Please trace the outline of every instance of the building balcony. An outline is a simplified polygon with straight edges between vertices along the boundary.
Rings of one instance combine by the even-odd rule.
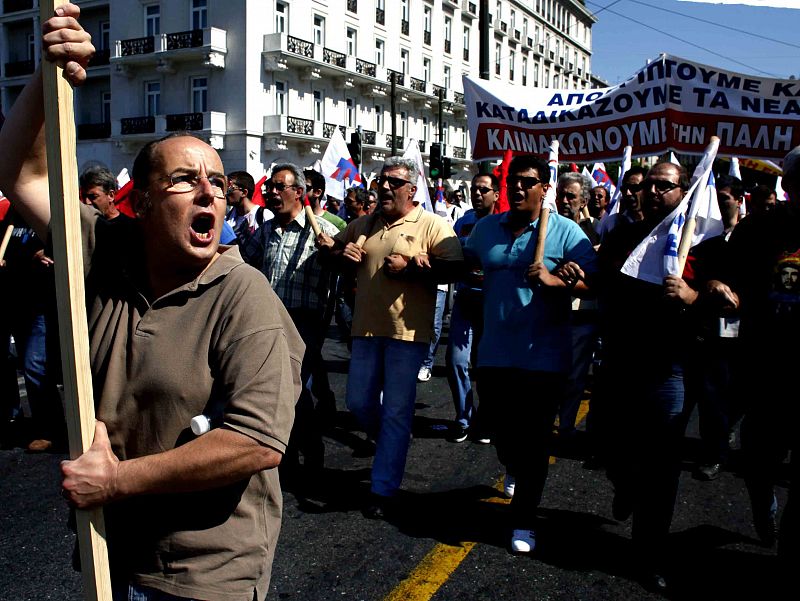
[[[209,28],[169,33],[153,36],[115,41],[113,50],[110,57],[110,62],[116,65],[116,69],[124,74],[133,68],[140,67],[155,67],[159,72],[170,73],[175,72],[175,63],[184,62],[192,62],[201,63],[205,66],[224,68],[227,51],[227,35],[225,30],[211,27]]]
[[[88,68],[105,66],[109,65],[110,59],[110,49],[106,48],[107,49],[100,49],[96,50],[94,55],[88,64]]]
[[[458,146],[451,146],[451,157],[457,159],[466,160],[466,148]]]
[[[4,14],[23,11],[28,10],[32,10],[34,6],[33,0],[3,0],[3,8]]]
[[[423,43],[430,46],[431,44],[431,40],[432,36],[431,35],[431,31],[424,31],[423,39]]]
[[[4,70],[4,77],[9,78],[13,77],[26,76],[34,73],[36,68],[35,61],[33,60],[25,60],[21,61],[13,61],[5,63]]]
[[[376,9],[376,18],[375,16],[376,23],[381,25],[385,25],[385,9],[377,8]]]
[[[495,33],[503,35],[507,35],[507,31],[508,27],[506,22],[499,21],[495,21],[493,26]]]
[[[112,123],[112,137],[124,143],[129,142],[136,148],[149,141],[160,138],[170,132],[177,131],[191,131],[208,141],[213,148],[219,150],[224,148],[224,138],[226,131],[226,113],[211,111],[192,113],[168,114],[153,116],[140,116],[128,118],[123,118]]]
[[[458,8],[459,8],[461,3],[460,0],[443,0],[442,5],[443,3],[443,7]]]
[[[357,13],[358,11],[358,5],[357,0],[347,0],[346,7],[348,12]]]
[[[451,52],[451,40],[445,40],[444,43],[444,49],[445,53],[450,54]]]
[[[77,125],[77,140],[88,140],[105,139],[111,137],[111,122],[105,122],[103,123],[90,123]]]
[[[401,20],[401,34],[408,36],[409,34],[410,28],[410,24],[408,20]]]
[[[468,0],[463,0],[461,8],[462,12],[462,16],[466,16],[474,19],[478,18],[478,11],[477,2],[472,1]]]
[[[396,148],[400,150],[405,150],[404,141],[404,136],[394,136],[394,140],[396,144]],[[392,142],[393,138],[391,134],[386,134],[386,139],[385,148],[392,148]]]

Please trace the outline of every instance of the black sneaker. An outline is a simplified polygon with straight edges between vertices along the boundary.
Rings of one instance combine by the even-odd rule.
[[[460,424],[458,424],[451,430],[451,434],[447,438],[447,442],[457,443],[461,443],[467,440],[469,433],[468,428]]]

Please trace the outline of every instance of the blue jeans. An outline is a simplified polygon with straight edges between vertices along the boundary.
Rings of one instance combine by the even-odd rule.
[[[470,375],[470,364],[475,365],[473,358],[473,349],[477,348],[480,337],[482,322],[482,294],[468,291],[456,293],[450,318],[449,337],[446,355],[446,373],[454,404],[456,421],[465,428],[469,426],[473,416],[474,405],[473,390]]]
[[[597,324],[592,322],[574,323],[571,328],[573,363],[567,380],[565,393],[560,405],[559,414],[559,434],[571,434],[575,432],[575,426],[577,415],[584,392],[587,377],[597,339]]]
[[[159,590],[131,583],[124,583],[112,585],[112,595],[113,601],[197,601],[190,598],[180,597],[163,592]]]
[[[354,337],[346,393],[346,404],[369,436],[376,439],[376,452],[373,464],[371,489],[373,493],[384,496],[392,496],[399,488],[402,481],[409,446],[416,394],[416,377],[429,345],[424,343],[403,341],[384,337]]]
[[[447,291],[443,290],[437,289],[437,294],[434,315],[434,335],[429,347],[428,352],[423,361],[421,367],[432,369],[442,330],[443,322],[443,317],[447,295]]]

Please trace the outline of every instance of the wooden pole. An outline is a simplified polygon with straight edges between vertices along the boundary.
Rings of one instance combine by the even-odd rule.
[[[13,232],[14,227],[13,224],[9,224],[7,227],[2,239],[2,242],[0,242],[0,262],[2,262]]]
[[[45,127],[51,209],[51,226],[65,399],[70,457],[77,458],[91,446],[95,425],[95,414],[89,356],[89,342],[86,315],[80,222],[73,98],[71,87],[62,76],[62,69],[43,60],[42,68],[44,91]],[[102,509],[76,510],[77,531],[85,596],[86,601],[112,601],[110,575]],[[56,0],[40,0],[41,23],[55,15]]]
[[[544,257],[544,248],[547,234],[547,230],[550,210],[548,207],[542,207],[540,213],[538,229],[538,236],[537,238],[533,263],[538,263],[542,262]]]
[[[365,234],[361,234],[356,241],[355,244],[358,248],[362,248],[364,243],[366,242],[367,237]]]
[[[309,221],[315,236],[319,236],[321,232],[321,229],[312,208],[306,199],[304,206],[304,208],[307,220]]]

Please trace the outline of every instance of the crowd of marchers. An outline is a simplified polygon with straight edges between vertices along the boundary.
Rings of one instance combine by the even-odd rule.
[[[273,166],[262,191],[265,207],[254,204],[255,180],[246,171],[226,172],[214,148],[182,132],[147,144],[133,162],[132,219],[115,208],[116,181],[108,170],[96,165],[80,174],[82,249],[97,425],[91,449],[62,466],[62,494],[74,508],[105,507],[114,599],[264,599],[283,508],[278,474],[313,481],[321,476],[325,458],[323,434],[338,410],[322,357],[323,342],[334,317],[351,350],[345,402],[374,448],[369,495],[362,506],[366,518],[388,518],[404,503],[401,488],[411,437],[417,382],[429,380],[447,306],[450,318],[445,364],[455,412],[448,440],[493,445],[505,470],[504,491],[510,498],[509,550],[529,554],[536,548],[537,510],[545,487],[552,439],[575,437],[578,410],[591,370],[592,392],[587,428],[592,466],[605,468],[614,493],[611,511],[617,521],[632,519],[632,538],[642,582],[658,590],[669,589],[671,554],[668,538],[680,478],[680,446],[691,410],[699,409],[703,454],[694,476],[713,481],[725,467],[737,424],[755,532],[785,562],[795,553],[798,529],[788,502],[778,530],[775,482],[796,435],[790,352],[800,326],[800,146],[783,160],[784,203],[765,187],[754,190],[744,213],[744,183],[733,176],[719,176],[715,185],[725,232],[694,247],[683,272],[654,285],[619,271],[632,251],[680,204],[691,185],[685,167],[668,161],[629,169],[622,178],[619,212],[607,216],[608,190],[571,171],[551,182],[547,163],[529,154],[512,158],[503,183],[494,174],[475,174],[468,187],[469,211],[460,191],[452,191],[443,215],[425,209],[415,161],[393,156],[385,161],[373,189],[351,188],[342,203],[326,197],[324,176],[288,163]],[[36,74],[20,95],[0,133],[0,146],[9,150],[0,168],[0,185],[12,203],[2,223],[12,234],[0,271],[4,292],[0,317],[0,387],[4,442],[19,443],[20,407],[15,364],[4,351],[13,336],[33,416],[24,444],[33,452],[61,449],[65,439],[59,380],[41,72]],[[94,47],[78,22],[78,7],[67,5],[43,25],[44,57],[63,66],[71,84],[81,84]],[[544,197],[553,186],[557,209],[542,228]],[[498,210],[502,183],[509,210]],[[194,429],[192,419],[203,416],[208,427]]]

